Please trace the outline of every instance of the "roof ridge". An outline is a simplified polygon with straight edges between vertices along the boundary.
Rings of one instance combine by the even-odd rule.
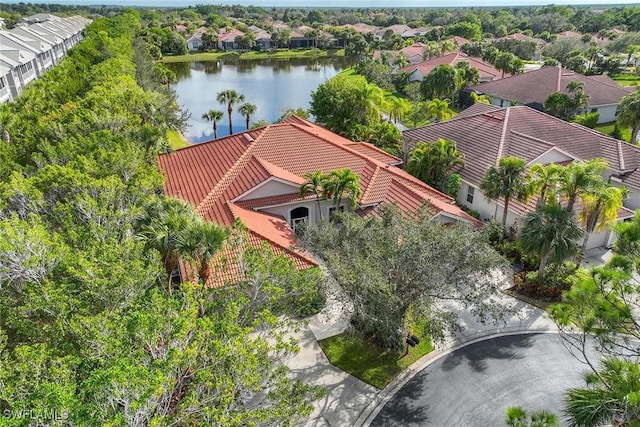
[[[358,142],[352,141],[351,143],[347,144],[344,145],[347,146],[362,144],[368,147],[368,148],[391,157],[398,159],[399,163],[404,163],[401,158],[400,158],[389,153],[385,151],[371,143],[362,141]]]
[[[622,150],[622,141],[619,141],[618,139],[617,146],[618,155],[620,166],[620,170],[623,171],[625,170],[625,165],[624,158]]]
[[[211,207],[217,199],[239,174],[244,167],[253,157],[253,149],[264,133],[264,131],[253,140],[242,155],[241,155],[227,172],[207,195],[199,204],[194,211],[203,216]],[[265,131],[270,127],[268,125],[265,129]],[[265,172],[269,173],[270,172],[265,169]],[[259,165],[264,168],[262,164]]]
[[[377,165],[375,165],[375,168],[368,182],[368,184],[361,196],[360,199],[361,202],[365,200],[368,196],[368,194],[373,186],[373,184],[379,173],[380,167]]]
[[[503,124],[496,158],[496,165],[498,165],[503,153],[506,136],[507,127],[509,119],[510,107],[505,109],[505,115],[503,119]]]

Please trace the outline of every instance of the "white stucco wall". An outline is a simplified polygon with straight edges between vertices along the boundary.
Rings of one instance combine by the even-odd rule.
[[[616,112],[619,104],[613,104],[615,105],[591,106],[590,107],[590,113],[594,108],[600,114],[599,119],[597,123],[607,123],[615,121],[617,119]]]
[[[552,163],[558,163],[573,160],[573,158],[566,154],[560,151],[555,149],[551,149],[532,161],[531,164],[541,164],[546,165]]]
[[[511,106],[511,100],[508,100],[497,97],[491,96],[490,99],[490,103],[493,105],[500,107],[507,107]]]
[[[264,209],[260,209],[260,211],[282,216],[291,226],[291,211],[296,208],[301,207],[305,207],[309,209],[309,221],[312,223],[316,223],[320,221],[317,204],[314,200],[308,200],[298,202],[279,206],[268,207]],[[332,200],[325,200],[320,202],[320,206],[322,218],[326,220],[329,218],[329,209],[335,206]],[[340,206],[345,206],[345,210],[349,202],[347,199],[344,199]]]
[[[287,183],[273,179],[269,179],[259,186],[254,188],[248,193],[242,196],[239,200],[248,200],[267,197],[277,196],[287,194],[297,193],[299,189],[299,186],[292,183]]]

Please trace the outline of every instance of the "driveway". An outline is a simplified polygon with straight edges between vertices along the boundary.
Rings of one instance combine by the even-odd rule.
[[[520,406],[528,410],[549,410],[561,417],[563,395],[568,388],[584,385],[580,374],[588,368],[570,355],[561,342],[558,334],[539,334],[511,335],[490,339],[472,344],[455,351],[430,364],[411,379],[389,400],[371,424],[371,426],[504,426],[505,410],[511,406]]]

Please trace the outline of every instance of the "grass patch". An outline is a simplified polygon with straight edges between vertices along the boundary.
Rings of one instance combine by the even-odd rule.
[[[297,49],[293,50],[285,49],[279,49],[274,51],[270,51],[226,52],[204,52],[192,53],[184,55],[168,56],[163,57],[162,61],[166,63],[200,61],[210,61],[223,59],[240,60],[280,59],[307,58],[336,57],[345,57],[344,49],[331,50],[309,49]]]
[[[594,130],[601,133],[606,135],[610,135],[614,132],[615,122],[599,124],[594,127]],[[631,131],[630,127],[625,129],[621,129],[622,140],[628,142],[631,137]]]
[[[351,374],[365,382],[381,390],[392,381],[398,374],[425,355],[432,351],[434,347],[428,338],[421,338],[420,343],[415,347],[409,347],[408,353],[402,357],[378,347],[360,336],[345,333],[319,341],[318,343],[331,363],[335,366]]]
[[[172,130],[167,130],[167,138],[169,146],[174,150],[177,150],[191,145],[191,143],[180,133],[176,131]]]
[[[640,84],[640,76],[634,75],[621,74],[613,77],[612,78],[618,85],[625,86],[636,86]]]

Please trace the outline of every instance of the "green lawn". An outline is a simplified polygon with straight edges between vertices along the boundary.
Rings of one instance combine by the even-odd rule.
[[[433,345],[429,339],[422,339],[416,347],[410,347],[407,355],[399,356],[386,351],[357,335],[341,334],[318,342],[330,362],[335,366],[351,374],[365,382],[379,389],[383,389],[387,384],[401,372],[419,359],[433,350]]]
[[[597,126],[593,129],[599,132],[608,135],[612,135],[610,134],[614,132],[615,122],[609,122],[611,123],[606,123],[595,125]],[[631,135],[631,128],[622,129],[622,140],[629,142]]]
[[[175,62],[206,61],[210,61],[222,59],[239,59],[246,60],[269,59],[313,58],[326,57],[344,57],[344,49],[333,50],[305,49],[297,49],[293,50],[283,49],[272,51],[264,51],[260,52],[254,51],[250,51],[241,53],[237,52],[206,52],[192,53],[184,55],[168,56],[163,57],[162,61],[166,63]]]
[[[177,131],[169,130],[167,133],[167,138],[169,146],[174,150],[186,147],[192,144],[181,134]]]
[[[640,76],[634,75],[630,75],[622,74],[624,75],[620,75],[612,77],[612,79],[622,86],[636,86],[640,84]]]

